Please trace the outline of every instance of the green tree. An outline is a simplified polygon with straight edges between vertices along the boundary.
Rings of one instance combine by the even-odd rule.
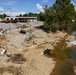
[[[24,17],[37,17],[38,15],[39,14],[35,13],[29,12],[31,13],[27,13],[22,16]]]
[[[0,17],[2,19],[6,19],[4,18],[8,16],[4,13],[5,14],[1,14]]]
[[[7,16],[4,12],[3,17],[3,18],[7,17]]]
[[[58,14],[55,15],[59,17],[57,17],[58,19],[57,20],[61,22],[64,21],[70,21],[74,18],[74,14],[75,12],[74,6],[71,2],[70,0],[56,0],[56,1],[53,6],[54,11]]]
[[[41,12],[40,12],[38,16],[38,20],[43,21],[45,21],[45,16],[46,18],[45,13]]]
[[[27,13],[23,15],[23,17],[27,17],[29,15]]]
[[[31,11],[29,14],[28,12],[28,16],[31,17],[34,15]]]
[[[24,15],[20,14],[19,17],[22,17]]]
[[[70,27],[72,26],[70,22],[72,21],[73,18],[75,18],[75,9],[74,9],[74,5],[71,2],[70,0],[56,0],[52,7],[45,8],[45,17],[46,17],[46,20],[45,20],[44,27],[45,27],[45,29],[49,31],[49,30],[56,31],[56,29],[59,29],[61,30],[67,28],[67,30],[70,29]],[[46,26],[46,25],[48,25]],[[71,26],[70,26],[71,25]],[[50,28],[49,28],[50,27]]]

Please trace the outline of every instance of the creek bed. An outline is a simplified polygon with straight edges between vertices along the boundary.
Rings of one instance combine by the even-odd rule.
[[[75,45],[71,47],[66,48],[66,40],[64,39],[62,39],[61,42],[57,43],[57,44],[54,48],[53,52],[53,56],[52,56],[55,61],[57,62],[55,67],[50,75],[76,75],[74,71],[74,67],[76,67],[76,45]]]

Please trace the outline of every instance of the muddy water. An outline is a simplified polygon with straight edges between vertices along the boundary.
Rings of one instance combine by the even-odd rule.
[[[72,50],[70,54],[72,59],[76,60],[76,45],[75,45],[71,47]],[[76,31],[75,31],[71,34],[75,37],[75,42],[76,40]]]
[[[66,48],[66,41],[63,39],[59,44],[58,42],[57,46],[55,46],[54,50],[53,54],[54,52],[53,58],[57,63],[54,69],[53,68],[53,72],[49,75],[76,75],[74,71],[74,66],[76,66],[76,45],[75,45],[70,48]],[[76,38],[76,35],[75,36]],[[76,40],[76,39],[75,38],[75,40]]]
[[[70,57],[74,60],[76,60],[76,45],[72,46],[71,50],[72,48],[72,50],[70,54]]]

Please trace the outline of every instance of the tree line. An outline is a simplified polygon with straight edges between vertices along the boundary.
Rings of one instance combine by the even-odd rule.
[[[22,14],[24,15],[21,14],[15,17],[37,17],[38,15],[39,14],[35,13],[29,12],[31,13]],[[10,17],[4,13],[5,14],[0,14],[0,18],[3,19],[6,17]]]
[[[30,12],[22,15],[21,13],[19,16],[16,17],[37,17],[38,15],[38,13],[34,13]]]
[[[5,19],[5,17],[9,16],[7,15],[4,13],[5,14],[0,14],[0,18],[3,19]]]

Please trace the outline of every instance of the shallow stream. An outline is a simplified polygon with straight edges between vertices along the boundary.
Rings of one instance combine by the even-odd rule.
[[[57,63],[54,69],[53,68],[53,72],[49,75],[76,75],[75,70],[74,72],[74,67],[76,67],[76,45],[71,46],[73,47],[67,48],[66,47],[66,41],[64,40],[63,39],[60,43],[59,42],[55,48],[53,54],[54,52],[53,58]],[[75,37],[75,42],[76,40],[76,32],[73,32],[72,36],[73,34]]]

